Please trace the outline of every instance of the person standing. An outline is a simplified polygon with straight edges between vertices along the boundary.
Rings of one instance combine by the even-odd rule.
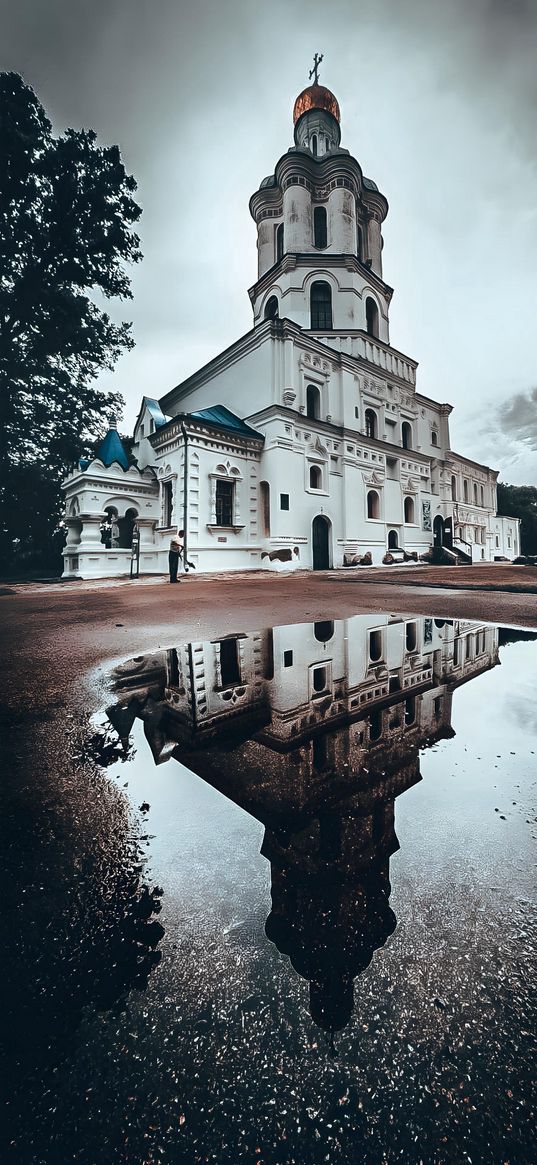
[[[189,569],[195,569],[195,564],[187,559],[185,557],[185,548],[184,544],[185,540],[185,533],[184,529],[178,529],[178,540],[181,546],[179,553],[180,558],[183,563],[183,568],[186,574]]]
[[[175,583],[179,581],[177,577],[179,560],[184,548],[184,533],[178,529],[172,537],[170,541],[169,558],[169,565],[170,583]]]

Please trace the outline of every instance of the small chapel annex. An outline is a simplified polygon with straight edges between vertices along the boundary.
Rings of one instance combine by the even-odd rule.
[[[496,515],[496,471],[451,451],[449,428],[450,407],[416,391],[416,361],[390,345],[389,312],[393,291],[382,278],[382,225],[388,212],[388,201],[341,143],[340,110],[335,96],[318,82],[316,57],[313,83],[301,92],[294,105],[294,141],[249,200],[257,230],[258,278],[249,292],[253,313],[253,329],[158,401],[144,396],[134,431],[133,454],[129,457],[115,429],[110,430],[92,461],[81,460],[64,480],[67,541],[64,551],[64,577],[108,577],[128,574],[134,522],[140,534],[140,572],[165,574],[171,532],[182,526],[186,532],[188,556],[199,571],[275,568],[325,569],[351,564],[368,551],[379,564],[388,550],[422,554],[439,545],[455,560],[473,562],[520,554],[518,520]]]

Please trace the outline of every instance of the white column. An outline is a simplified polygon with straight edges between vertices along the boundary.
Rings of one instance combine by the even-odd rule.
[[[102,513],[92,514],[80,513],[79,518],[82,524],[82,529],[80,537],[79,552],[93,552],[104,550],[101,539],[101,532],[100,528],[101,524],[106,518],[106,514]]]

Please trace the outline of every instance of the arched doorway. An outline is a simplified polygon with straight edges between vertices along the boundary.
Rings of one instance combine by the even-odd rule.
[[[388,549],[398,549],[398,535],[397,531],[392,529],[388,533]]]
[[[442,547],[444,544],[444,519],[438,514],[434,519],[433,525],[434,545],[436,547]]]
[[[331,523],[324,515],[318,515],[313,519],[312,530],[313,570],[326,570],[330,568],[330,533]]]
[[[137,510],[131,507],[127,509],[124,517],[118,519],[117,523],[119,530],[119,535],[118,544],[120,548],[126,549],[130,549],[132,545],[132,538],[134,525],[138,516]]]

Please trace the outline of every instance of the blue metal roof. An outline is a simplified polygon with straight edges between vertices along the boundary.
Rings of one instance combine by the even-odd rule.
[[[110,428],[108,432],[100,444],[96,453],[95,457],[101,461],[105,467],[109,467],[116,461],[124,471],[129,468],[129,460],[116,428]]]
[[[198,420],[215,426],[219,428],[229,430],[247,437],[254,437],[260,440],[264,440],[263,435],[247,424],[223,405],[217,405],[188,414],[193,420]]]
[[[143,400],[151,417],[154,422],[156,430],[169,422],[170,418],[162,413],[158,400],[144,396]]]

